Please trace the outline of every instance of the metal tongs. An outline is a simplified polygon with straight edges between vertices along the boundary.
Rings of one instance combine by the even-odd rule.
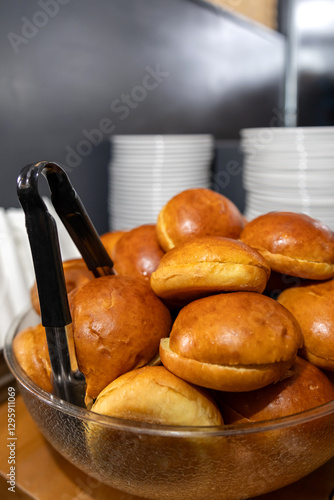
[[[85,388],[85,377],[79,370],[75,350],[72,327],[72,320],[68,302],[56,224],[54,219],[50,214],[38,191],[38,179],[41,173],[46,178],[51,192],[51,200],[56,211],[82,256],[87,266],[93,273],[95,277],[113,274],[113,263],[103,245],[81,201],[63,169],[57,163],[43,161],[35,164],[30,164],[23,168],[17,180],[17,191],[19,200],[25,213],[26,225],[33,260],[40,303],[42,323],[45,328],[51,364],[53,386],[55,395],[64,400],[79,406],[84,406]]]

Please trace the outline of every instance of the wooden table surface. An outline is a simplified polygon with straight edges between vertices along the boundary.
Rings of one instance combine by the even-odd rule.
[[[35,499],[44,500],[138,500],[139,497],[120,492],[100,483],[76,468],[56,452],[41,435],[25,407],[21,397],[17,393],[16,400],[16,489],[15,494],[8,491],[7,476],[9,469],[8,461],[9,451],[8,447],[7,402],[1,404],[0,409],[0,499],[5,500],[9,499],[22,500]],[[304,479],[273,493],[257,497],[258,500],[334,500],[334,459]]]

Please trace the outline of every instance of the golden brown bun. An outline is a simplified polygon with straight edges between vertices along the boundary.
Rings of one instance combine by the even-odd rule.
[[[127,371],[144,365],[152,359],[158,352],[160,338],[167,336],[170,332],[171,318],[168,310],[155,295],[147,283],[137,278],[114,276],[108,276],[98,278],[75,290],[69,296],[69,300],[73,323],[74,339],[79,367],[85,376],[87,385],[87,396],[95,399],[101,390],[116,378]]]
[[[298,321],[301,327],[304,338],[304,345],[299,354],[317,366],[329,370],[334,370],[334,280],[330,280],[325,282],[318,282],[314,284],[292,288],[283,292],[278,298],[278,302],[291,311]]]
[[[63,262],[63,266],[65,281],[65,285],[68,294],[74,289],[81,286],[94,279],[94,275],[87,267],[83,259],[71,259]],[[31,289],[31,300],[34,310],[40,315],[40,307],[37,286],[36,281]]]
[[[275,384],[253,391],[245,393],[224,393],[216,394],[218,405],[222,407],[222,412],[226,419],[225,423],[242,423],[246,421],[257,421],[273,419],[298,413],[318,406],[328,402],[334,400],[334,386],[322,371],[309,362],[297,357],[296,361],[290,369],[285,378]]]
[[[328,279],[334,276],[334,234],[329,228],[318,221],[304,214],[288,212],[272,212],[256,218],[246,225],[240,236],[240,240],[257,249],[268,262],[272,270],[281,273],[309,279],[321,280]]]
[[[179,245],[165,254],[156,270],[151,277],[151,287],[158,296],[174,304],[183,305],[195,299],[219,292],[226,291],[248,291],[263,292],[270,274],[270,269],[264,258],[255,250],[241,242],[227,238],[211,236],[194,238]]]
[[[51,375],[51,367],[47,343],[45,330],[43,326],[40,324],[34,327],[29,327],[23,330],[16,335],[13,342],[13,351],[18,362],[27,375],[40,387],[48,392],[52,392]]]
[[[113,254],[114,248],[119,239],[127,232],[124,230],[120,230],[118,231],[112,231],[105,233],[100,236],[100,238],[111,259],[113,259]]]
[[[236,292],[216,295],[194,301],[182,309],[174,322],[169,339],[162,339],[160,346],[160,357],[164,366],[181,378],[197,385],[213,389],[228,391],[250,391],[264,386],[279,379],[293,363],[302,344],[302,336],[300,326],[292,314],[274,300],[257,293],[247,292]]]
[[[116,243],[113,254],[114,266],[115,271],[117,275],[138,277],[149,280],[152,273],[157,268],[164,253],[159,244],[157,238],[155,225],[146,224],[125,233]]]
[[[204,236],[222,236],[232,238],[238,238],[244,225],[243,218],[237,207],[229,199],[222,195],[209,189],[201,188],[185,190],[172,198],[163,208],[159,214],[157,222],[157,232],[158,240],[162,248],[166,251],[170,250],[175,246],[193,237]]]
[[[130,420],[141,421],[155,424],[176,425],[207,426],[222,425],[223,420],[219,411],[212,399],[205,391],[195,387],[175,376],[163,367],[146,367],[128,372],[115,380],[100,393],[91,410],[106,415]]]

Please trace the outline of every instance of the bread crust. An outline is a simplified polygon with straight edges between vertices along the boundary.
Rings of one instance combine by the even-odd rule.
[[[133,229],[123,234],[116,244],[113,251],[114,269],[117,275],[139,277],[149,281],[152,273],[156,270],[165,252],[163,251],[158,242],[155,224],[146,224]]]
[[[161,339],[160,348],[160,355],[162,363],[173,373],[179,377],[189,382],[205,388],[223,391],[231,391],[235,392],[244,391],[250,391],[262,387],[279,380],[281,376],[290,366],[290,362],[279,362],[270,364],[244,365],[226,365],[202,362],[180,355],[170,349],[170,338]]]
[[[151,277],[151,287],[158,296],[174,304],[183,305],[198,298],[222,291],[246,291],[263,292],[270,275],[270,268],[265,260],[258,252],[242,242],[222,237],[206,236],[208,237],[194,238],[179,245],[165,254],[156,270]]]
[[[173,425],[209,426],[222,425],[223,420],[217,406],[207,392],[188,383],[171,373],[163,367],[145,367],[130,371],[116,379],[100,393],[91,410],[102,414],[130,420],[149,422],[154,424]]]
[[[241,423],[246,419],[249,421],[255,421],[268,420],[290,415],[310,409],[326,403],[334,399],[334,386],[322,371],[309,362],[297,356],[296,361],[283,379],[275,384],[271,384],[258,390],[247,393],[225,393],[215,394],[216,399],[220,408],[222,403],[228,410],[232,409],[234,412],[228,411],[226,414],[222,407],[223,415],[228,416],[225,423]]]
[[[164,337],[170,333],[171,319],[169,311],[155,295],[147,283],[137,278],[114,276],[107,276],[98,278],[75,290],[69,296],[69,301],[73,323],[73,331],[77,357],[80,369],[86,377],[87,389],[87,396],[95,399],[101,390],[113,380],[127,371],[145,365],[158,353],[160,338]]]
[[[250,292],[236,292],[216,295],[194,301],[182,309],[174,322],[169,339],[160,341],[160,355],[162,363],[172,372],[190,382],[209,388],[230,391],[250,391],[276,381],[292,365],[303,342],[300,326],[292,314],[274,300],[259,294]]]
[[[277,300],[295,316],[301,327],[304,338],[304,345],[299,354],[323,369],[334,370],[334,280],[330,280],[325,282],[318,282],[304,286],[296,287],[286,290],[280,294]]]
[[[258,217],[247,224],[240,235],[240,240],[257,249],[264,257],[274,271],[308,279],[325,280],[334,276],[334,236],[332,231],[326,226],[320,222],[304,214],[288,212],[272,212]]]
[[[120,230],[116,231],[110,231],[105,233],[100,236],[100,238],[111,259],[113,259],[113,254],[115,246],[118,241],[126,232],[125,230]]]
[[[27,375],[40,387],[46,391],[52,393],[53,390],[51,380],[51,365],[49,355],[45,330],[41,323],[34,327],[29,327],[19,332],[15,337],[13,341],[13,351],[18,362]]]
[[[201,188],[186,190],[173,197],[162,209],[158,215],[157,226],[157,234],[160,245],[165,251],[171,250],[175,246],[193,237],[200,236],[222,236],[232,238],[238,238],[244,225],[244,220],[239,210],[229,199],[222,195],[209,189]]]
[[[79,258],[80,259],[71,259],[63,262],[63,266],[65,282],[67,293],[69,293],[76,288],[82,286],[90,281],[94,279],[94,275],[87,267],[83,259]],[[32,305],[34,309],[39,315],[41,314],[38,294],[37,283],[35,282],[32,287],[30,292]]]

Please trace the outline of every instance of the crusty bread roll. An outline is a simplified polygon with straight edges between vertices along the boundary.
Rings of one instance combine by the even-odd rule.
[[[141,421],[154,424],[175,425],[206,426],[222,425],[223,421],[219,410],[208,393],[189,384],[171,373],[162,366],[156,367],[145,367],[128,372],[110,383],[98,396],[92,408],[93,412],[129,420]]]
[[[197,188],[184,191],[175,196],[163,207],[158,216],[157,225],[157,232],[158,240],[162,248],[166,251],[194,236],[222,236],[232,238],[238,238],[244,225],[243,217],[236,206],[229,199],[222,195],[209,189],[201,188]]]
[[[69,301],[73,324],[73,332],[79,368],[85,376],[87,385],[86,396],[95,399],[102,389],[120,375],[130,370],[144,365],[152,359],[158,352],[160,338],[167,336],[170,332],[171,320],[169,311],[156,296],[150,288],[148,284],[138,278],[124,277],[112,275],[96,279],[73,291],[69,295]]]
[[[146,224],[133,229],[123,234],[116,244],[113,253],[114,269],[117,275],[139,277],[148,281],[152,273],[158,266],[165,252],[161,248],[158,242],[156,232],[156,226],[153,224]]]
[[[329,370],[334,370],[334,280],[330,280],[323,282],[318,282],[304,286],[295,287],[284,291],[278,297],[278,302],[291,311],[298,321],[301,327],[304,338],[304,345],[300,352],[300,356],[304,357],[317,366]]]
[[[268,420],[290,415],[304,411],[334,400],[334,386],[322,371],[311,363],[298,357],[293,365],[281,380],[275,384],[271,384],[263,388],[254,391],[242,393],[219,393],[215,394],[215,398],[225,417],[225,423],[243,423],[247,421],[257,421]]]
[[[94,275],[87,267],[83,259],[72,259],[63,262],[63,266],[65,281],[65,285],[68,294],[74,289],[81,286],[94,279]],[[31,289],[31,299],[32,305],[35,311],[40,315],[40,308],[38,292],[36,281]]]
[[[263,292],[270,274],[270,268],[263,257],[255,250],[241,242],[227,238],[211,236],[194,238],[177,246],[165,254],[156,270],[151,277],[151,287],[158,296],[175,305],[184,305],[192,300],[222,291],[248,291]]]
[[[262,387],[278,380],[293,363],[302,344],[302,334],[298,322],[289,311],[272,299],[257,293],[247,292],[237,292],[216,295],[197,300],[181,309],[172,327],[170,338],[161,339],[160,348],[160,355],[163,365],[173,373],[187,381],[208,388],[226,391],[249,391]]]
[[[13,351],[18,362],[28,376],[30,378],[41,388],[49,392],[53,391],[51,380],[51,367],[45,330],[43,326],[40,324],[34,327],[29,327],[23,330],[16,335],[13,341]]]
[[[334,276],[334,236],[332,231],[320,222],[304,214],[288,212],[272,212],[258,217],[247,224],[240,235],[241,240],[259,251],[268,262],[273,271],[308,279],[321,280],[329,279]]]
[[[113,260],[113,254],[115,246],[118,241],[126,232],[125,230],[119,230],[117,231],[113,231],[107,232],[101,235],[100,238],[104,246],[112,260]]]

